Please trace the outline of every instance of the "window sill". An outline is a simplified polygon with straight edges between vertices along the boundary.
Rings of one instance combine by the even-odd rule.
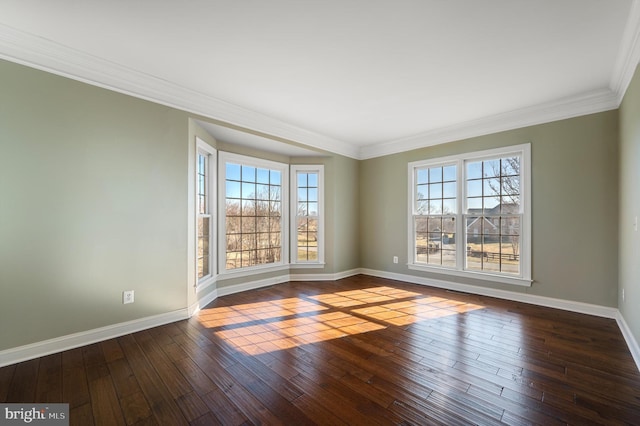
[[[204,279],[202,279],[197,283],[196,288],[196,293],[198,293],[202,291],[212,285],[215,284],[217,276],[211,275],[210,275]]]
[[[412,270],[435,273],[444,275],[469,278],[506,284],[528,287],[530,287],[533,281],[530,279],[510,276],[498,275],[489,273],[465,271],[453,270],[442,268],[433,267],[414,264],[407,264],[408,268]]]
[[[291,265],[281,263],[276,265],[260,266],[249,267],[245,268],[227,271],[220,272],[218,276],[218,281],[222,280],[231,279],[255,275],[271,272],[286,270],[288,270]]]
[[[326,266],[324,262],[318,262],[316,263],[292,263],[289,265],[291,269],[322,269]]]

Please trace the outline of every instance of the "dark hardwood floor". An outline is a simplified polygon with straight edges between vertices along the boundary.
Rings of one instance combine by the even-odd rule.
[[[640,375],[614,320],[359,275],[334,282],[294,282],[222,297],[190,319],[0,369],[0,402],[69,402],[72,425],[196,425],[287,424],[375,425],[540,424],[545,425],[640,424]]]

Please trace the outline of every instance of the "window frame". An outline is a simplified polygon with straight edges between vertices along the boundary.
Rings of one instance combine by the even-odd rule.
[[[291,257],[290,262],[292,267],[299,268],[313,268],[324,267],[325,263],[324,250],[324,165],[290,165],[291,181],[291,192],[290,196],[291,204],[291,211],[290,218],[291,228],[290,232],[291,238],[290,249]],[[317,188],[318,194],[318,211],[316,216],[308,215],[302,216],[298,215],[297,207],[299,202],[298,195],[298,173],[316,173],[318,176],[318,184]],[[318,222],[317,225],[317,248],[318,252],[316,260],[298,260],[298,249],[297,226],[299,217],[316,218]]]
[[[289,268],[289,195],[289,164],[228,152],[220,151],[218,155],[218,212],[218,227],[220,234],[218,241],[218,275],[226,277],[240,277],[272,271],[283,270]],[[281,246],[280,261],[271,263],[255,265],[231,269],[227,269],[226,228],[227,219],[226,210],[226,171],[228,163],[264,169],[279,171],[281,175],[281,190],[280,194],[281,209],[280,236]]]
[[[531,274],[531,150],[530,142],[520,145],[510,146],[418,161],[408,163],[408,203],[408,268],[414,270],[489,281],[524,286],[530,286],[532,281]],[[520,271],[518,275],[491,271],[468,270],[466,264],[466,253],[467,239],[466,230],[467,202],[466,167],[467,163],[502,158],[511,156],[520,156],[520,211],[516,214],[521,216],[521,229],[519,253],[520,259]],[[416,172],[418,168],[443,166],[457,164],[456,193],[456,268],[433,265],[428,265],[417,261],[415,227],[414,223],[417,216],[416,205],[417,189]]]
[[[217,257],[216,253],[217,245],[216,219],[217,207],[217,187],[215,183],[217,175],[217,150],[196,136],[195,165],[195,243],[195,267],[196,291],[199,291],[215,282],[217,273]],[[206,165],[205,176],[205,188],[206,210],[205,216],[209,216],[209,273],[200,277],[198,275],[198,253],[199,233],[198,224],[200,215],[199,208],[199,164],[198,160],[200,155],[205,156]]]

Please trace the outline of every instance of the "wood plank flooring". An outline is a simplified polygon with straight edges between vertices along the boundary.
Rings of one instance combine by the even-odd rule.
[[[340,425],[455,425],[540,424],[545,425],[640,424],[640,375],[614,320],[359,275],[334,282],[293,282],[219,298],[190,319],[0,369],[0,402],[69,402],[72,425],[296,425],[317,424]]]

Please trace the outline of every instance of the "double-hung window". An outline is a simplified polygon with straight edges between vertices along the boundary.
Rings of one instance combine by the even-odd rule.
[[[291,263],[300,266],[318,266],[324,264],[323,221],[324,216],[323,195],[324,170],[322,165],[314,165],[310,166],[291,166],[292,185],[291,198],[292,221],[291,244],[292,250]]]
[[[516,146],[410,163],[409,168],[410,195],[409,254],[409,268],[414,269],[484,279],[520,285],[531,285],[531,251],[530,144]]]
[[[199,139],[197,139],[196,146],[196,213],[197,217],[196,224],[196,268],[198,284],[199,286],[212,279],[215,274],[215,241],[214,237],[215,223],[215,187],[214,183],[216,163],[216,151],[207,144]]]
[[[253,269],[262,270],[269,267],[288,264],[287,224],[288,192],[288,165],[271,161],[229,153],[221,152],[219,176],[221,195],[219,201],[220,220],[219,229],[224,232],[224,238],[220,239],[219,257],[220,273]]]

